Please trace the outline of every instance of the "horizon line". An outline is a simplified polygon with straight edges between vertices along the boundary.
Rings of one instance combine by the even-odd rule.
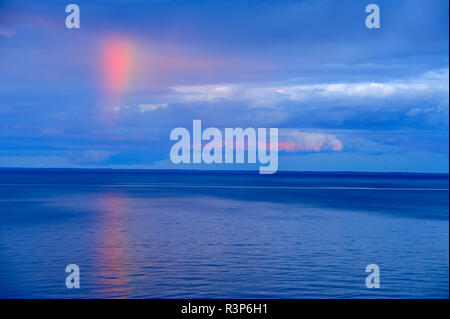
[[[0,172],[3,171],[97,171],[136,172],[149,172],[172,173],[222,173],[224,174],[229,173],[234,174],[238,173],[245,174],[251,173],[252,174],[259,174],[259,170],[234,170],[228,169],[224,170],[206,169],[184,169],[178,168],[168,169],[146,168],[109,168],[95,167],[97,168],[57,167],[0,167]],[[317,170],[311,171],[301,171],[279,170],[273,175],[280,174],[358,174],[380,174],[415,175],[449,175],[449,172],[419,172],[397,171],[388,171],[384,172],[378,171],[348,171],[344,170],[340,171],[321,171]]]

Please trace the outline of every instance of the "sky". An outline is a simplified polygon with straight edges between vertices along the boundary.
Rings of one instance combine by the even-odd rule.
[[[178,126],[192,130],[192,120],[199,119],[204,127],[231,128],[279,128],[279,170],[302,171],[437,172],[449,173],[449,5],[447,0],[399,0],[395,1],[373,0],[222,1],[206,0],[173,1],[167,0],[92,0],[66,1],[58,0],[22,1],[0,0],[0,167],[174,169],[258,169],[259,164],[184,164],[176,165],[170,162],[170,131]],[[381,29],[367,29],[365,8],[370,2],[380,6]],[[66,6],[71,3],[80,5],[80,29],[66,29]]]

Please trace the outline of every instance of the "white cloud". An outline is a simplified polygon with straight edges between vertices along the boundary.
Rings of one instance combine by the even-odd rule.
[[[113,112],[118,112],[124,109],[128,109],[131,107],[128,105],[124,106],[117,106],[113,107]]]
[[[166,108],[168,105],[168,103],[162,103],[160,104],[140,104],[136,107],[137,106],[128,106],[130,105],[123,106],[119,106],[113,107],[113,111],[116,112],[118,112],[124,110],[131,109],[135,110],[138,109],[140,113],[148,112],[156,110],[160,108]]]
[[[181,86],[173,87],[172,89],[181,96],[182,100],[187,102],[206,101],[210,102],[221,99],[232,99],[237,88],[237,86],[213,85],[198,85],[194,86]]]
[[[263,85],[245,84],[211,85],[181,86],[171,88],[178,94],[176,99],[180,102],[197,102],[201,101],[210,102],[221,100],[241,100],[246,101],[252,106],[268,106],[273,107],[285,101],[303,101],[316,98],[327,99],[331,98],[335,99],[362,98],[384,99],[390,97],[409,97],[414,95],[418,95],[440,93],[448,93],[449,73],[448,68],[428,72],[419,77],[396,81],[386,82],[366,82],[344,83],[303,84],[295,85]]]
[[[163,103],[161,104],[139,104],[139,111],[142,113],[156,110],[160,108],[165,108],[169,105],[167,103]]]

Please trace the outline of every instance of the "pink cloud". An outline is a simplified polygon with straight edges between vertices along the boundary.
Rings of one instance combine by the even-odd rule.
[[[319,133],[302,132],[298,131],[290,130],[281,134],[279,143],[278,147],[280,151],[291,152],[319,152],[328,151],[339,152],[343,150],[343,143],[334,135]]]

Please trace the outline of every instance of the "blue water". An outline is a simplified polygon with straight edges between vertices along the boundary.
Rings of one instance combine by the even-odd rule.
[[[448,175],[324,174],[281,174],[266,176],[250,173],[204,173],[80,171],[0,171],[0,298],[309,298],[449,298],[449,191]],[[65,267],[69,264],[78,264],[81,272],[81,289],[67,289],[65,285]],[[367,289],[365,266],[376,263],[380,268],[380,289]]]

